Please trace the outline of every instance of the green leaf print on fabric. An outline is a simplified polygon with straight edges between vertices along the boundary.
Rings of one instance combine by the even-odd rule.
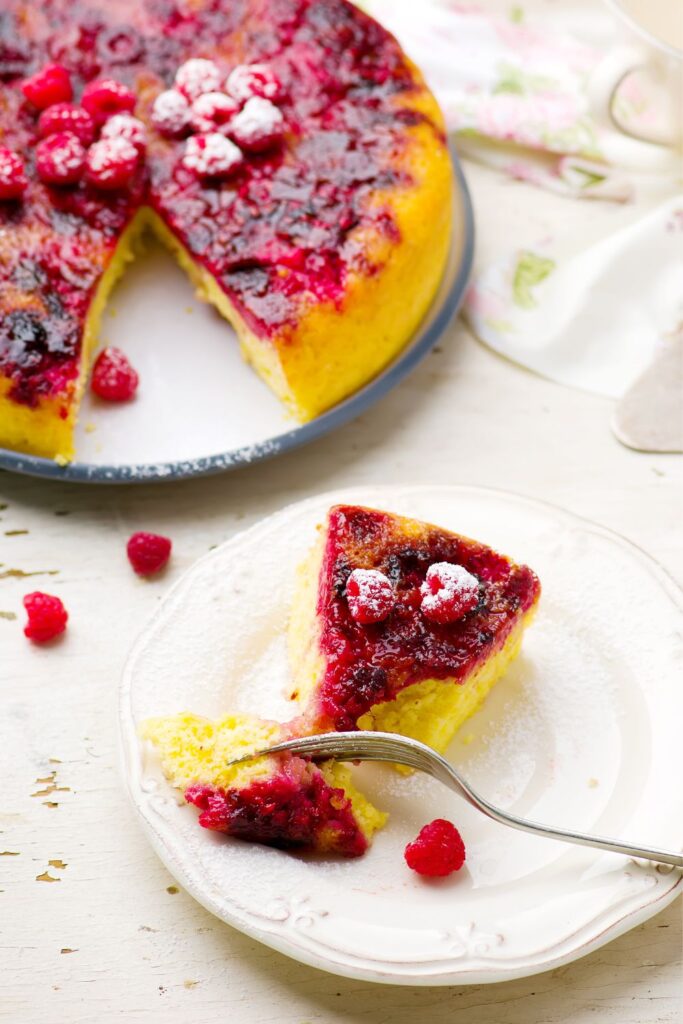
[[[513,302],[519,307],[525,309],[532,309],[538,304],[532,293],[533,288],[549,276],[556,266],[555,261],[546,257],[541,256],[530,251],[523,251],[520,255],[515,270],[512,284]]]

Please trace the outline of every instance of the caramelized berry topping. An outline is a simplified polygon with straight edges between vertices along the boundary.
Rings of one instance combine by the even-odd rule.
[[[28,616],[28,621],[24,629],[25,636],[37,643],[46,643],[65,631],[68,619],[68,614],[62,602],[58,597],[40,592],[33,592],[23,597],[23,603]]]
[[[191,112],[191,128],[198,133],[212,132],[229,121],[239,111],[239,103],[230,97],[218,92],[203,93],[192,103]]]
[[[387,618],[393,609],[395,602],[395,596],[391,582],[382,572],[375,570],[355,569],[349,576],[346,586],[346,595],[351,616],[357,622],[365,624],[380,622]]]
[[[422,613],[429,619],[435,622],[444,624],[456,621],[477,606],[479,599],[479,580],[462,566],[445,562],[440,562],[432,565],[427,572],[425,582],[421,585],[422,605]]]
[[[18,154],[4,146],[0,146],[0,200],[11,200],[21,198],[28,184],[25,174],[23,161]]]
[[[270,100],[277,100],[282,98],[283,91],[282,84],[272,69],[266,64],[255,63],[248,65],[239,65],[230,73],[225,83],[226,91],[236,99],[240,101],[245,101],[254,96],[260,97]]]
[[[191,110],[190,105],[186,97],[176,89],[170,89],[159,94],[154,103],[152,113],[152,122],[161,134],[169,137],[180,136],[188,126],[191,118]]]
[[[110,117],[119,113],[131,112],[135,108],[136,100],[135,93],[119,82],[113,79],[101,79],[88,83],[83,92],[81,102],[83,107],[91,116],[97,125],[101,125]]]
[[[243,156],[241,150],[228,139],[219,133],[213,132],[208,134],[190,137],[186,143],[183,159],[184,166],[193,171],[200,177],[214,177],[218,178],[227,177],[243,163]]]
[[[122,351],[114,347],[106,347],[98,356],[94,364],[91,382],[91,390],[102,399],[112,402],[121,402],[134,398],[139,382],[139,376]]]
[[[214,61],[200,58],[194,58],[187,61],[178,68],[175,77],[175,86],[190,102],[194,101],[197,97],[203,94],[218,91],[221,83],[221,75],[220,70]]]
[[[71,103],[64,102],[53,105],[41,113],[38,123],[39,134],[43,138],[63,132],[68,132],[77,136],[83,145],[88,146],[95,138],[95,125],[91,116],[86,110]]]
[[[171,540],[163,536],[146,532],[136,532],[130,538],[127,544],[127,554],[131,565],[136,574],[144,576],[155,574],[165,567],[170,557],[172,546]]]
[[[444,877],[458,870],[463,866],[466,856],[464,843],[458,831],[452,823],[444,819],[437,819],[423,827],[415,840],[406,846],[404,855],[407,865],[419,874],[429,877]]]
[[[86,159],[86,151],[78,137],[74,134],[69,132],[60,132],[46,138],[39,142],[36,148],[36,172],[42,182],[52,185],[69,185],[76,184],[82,177]]]
[[[229,128],[230,135],[239,146],[248,151],[257,152],[266,150],[280,143],[284,134],[284,119],[279,109],[268,100],[258,97],[253,97],[245,103],[243,110],[232,118]]]
[[[123,188],[129,183],[135,172],[138,162],[138,151],[132,143],[125,138],[118,137],[114,138],[104,138],[93,144],[87,154],[85,175],[89,183],[103,190],[111,190]]]
[[[54,104],[72,100],[73,92],[70,77],[68,70],[60,64],[55,63],[47,65],[34,75],[23,82],[21,88],[24,95],[37,109],[43,110]]]
[[[138,118],[126,113],[113,115],[102,127],[101,134],[101,139],[116,138],[122,138],[133,144],[140,154],[145,151],[147,141],[146,127]]]

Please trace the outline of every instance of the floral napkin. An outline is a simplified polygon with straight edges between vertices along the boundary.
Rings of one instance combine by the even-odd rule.
[[[464,312],[477,336],[498,352],[557,382],[615,397],[623,395],[649,365],[664,339],[683,322],[683,206],[675,170],[638,175],[617,162],[624,136],[595,122],[590,113],[588,79],[601,57],[616,41],[615,25],[606,6],[596,0],[547,5],[536,0],[487,1],[486,7],[445,0],[366,0],[362,5],[390,29],[422,70],[442,106],[450,133],[456,134],[459,153],[523,181],[572,199],[600,199],[625,204],[637,199],[630,216],[606,220],[605,238],[585,229],[592,216],[582,202],[574,219],[562,214],[563,231],[551,222],[540,226],[538,244],[508,248],[510,232],[500,231],[503,242],[497,262],[480,272],[469,291]],[[653,122],[657,115],[657,93],[631,75],[617,95],[619,120],[632,128]]]

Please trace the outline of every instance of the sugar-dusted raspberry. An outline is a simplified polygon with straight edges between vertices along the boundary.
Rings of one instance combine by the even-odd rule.
[[[128,113],[133,111],[136,103],[136,94],[123,84],[113,79],[98,79],[87,84],[82,94],[81,103],[84,109],[90,114],[97,125],[101,125],[110,117],[119,113]]]
[[[243,155],[240,149],[232,142],[220,133],[214,132],[205,135],[193,136],[187,140],[183,157],[183,164],[198,175],[204,177],[226,177],[239,167],[243,160]]]
[[[423,827],[415,840],[406,846],[404,855],[407,865],[419,874],[430,877],[444,877],[460,869],[464,864],[466,857],[465,847],[459,832],[450,821],[443,819],[436,819]]]
[[[239,105],[236,100],[220,92],[203,93],[192,103],[190,124],[193,130],[200,133],[204,133],[214,131],[219,127],[226,124],[239,111]]]
[[[41,140],[37,145],[35,150],[36,172],[42,182],[52,185],[72,185],[80,181],[84,171],[86,160],[86,151],[81,141],[73,132],[59,132]]]
[[[421,587],[422,602],[421,606],[423,614],[430,620],[442,624],[453,622],[461,618],[479,603],[479,580],[460,565],[444,562],[432,564],[427,572],[425,580]]]
[[[254,96],[272,100],[282,99],[283,90],[281,82],[270,66],[266,64],[255,63],[248,65],[239,65],[232,70],[226,79],[225,86],[226,91],[236,99],[240,101],[245,101]]]
[[[193,101],[201,94],[218,91],[221,83],[221,73],[219,67],[211,60],[200,58],[192,58],[181,65],[178,69],[175,76],[175,86],[188,100]]]
[[[169,538],[156,534],[145,532],[136,532],[129,539],[127,543],[127,553],[131,566],[138,575],[145,576],[155,574],[165,567],[170,557],[172,547],[172,543]]]
[[[147,141],[147,131],[143,122],[130,114],[124,113],[112,116],[103,126],[101,132],[101,138],[122,138],[132,143],[140,153],[145,152]]]
[[[388,577],[378,570],[354,569],[349,577],[346,586],[346,596],[351,616],[356,621],[363,624],[375,623],[386,619],[392,611],[396,600],[392,584]]]
[[[86,147],[95,139],[95,125],[91,116],[86,110],[72,103],[63,102],[53,105],[42,112],[38,121],[38,129],[41,137],[46,137],[63,132],[75,134]]]
[[[190,105],[186,97],[176,89],[170,89],[162,92],[156,97],[152,111],[152,122],[159,132],[163,135],[171,137],[181,135],[188,126],[191,118],[191,110]]]
[[[72,100],[73,93],[70,75],[67,69],[61,64],[53,63],[45,65],[42,69],[22,83],[21,88],[24,95],[36,109],[42,110],[54,104]]]
[[[129,183],[137,167],[139,155],[137,149],[131,142],[124,138],[102,138],[91,146],[87,154],[85,175],[88,182],[100,189],[109,190],[123,188]]]
[[[61,600],[55,596],[40,592],[33,592],[23,597],[23,603],[28,616],[28,621],[24,629],[25,636],[37,643],[46,643],[65,631],[68,619],[68,614]]]
[[[23,161],[19,155],[12,150],[4,146],[0,146],[0,200],[11,200],[21,198],[28,184]]]
[[[134,397],[139,383],[139,376],[122,351],[114,347],[106,347],[98,356],[94,364],[91,381],[91,390],[101,398],[107,401],[114,402],[128,401]]]
[[[255,152],[260,152],[280,143],[284,134],[284,119],[279,109],[268,100],[258,97],[252,97],[245,104],[242,110],[232,118],[229,127],[229,134],[239,146],[248,151]]]

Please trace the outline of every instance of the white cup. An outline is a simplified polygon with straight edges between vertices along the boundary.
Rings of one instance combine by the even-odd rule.
[[[616,17],[619,30],[619,41],[606,54],[593,71],[588,84],[589,101],[593,117],[605,129],[603,149],[608,160],[616,164],[642,171],[681,173],[683,169],[683,50],[650,31],[638,16],[638,4],[631,0],[605,0]],[[623,125],[614,114],[615,100],[619,87],[629,75],[637,70],[643,70],[661,89],[667,113],[665,128],[649,133]],[[683,18],[683,4],[678,0],[669,0],[664,17]]]

